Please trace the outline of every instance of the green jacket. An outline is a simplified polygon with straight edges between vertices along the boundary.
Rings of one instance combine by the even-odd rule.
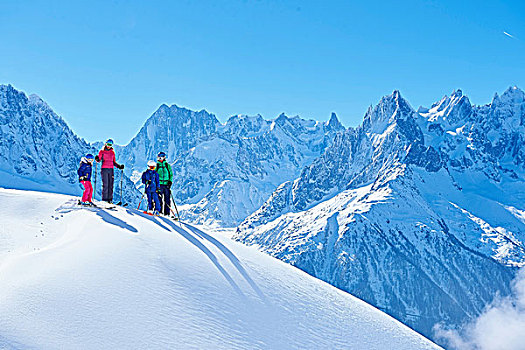
[[[173,178],[173,174],[171,166],[167,161],[162,161],[164,162],[157,162],[156,170],[159,175],[159,181],[160,185],[168,185],[168,182],[172,182]]]

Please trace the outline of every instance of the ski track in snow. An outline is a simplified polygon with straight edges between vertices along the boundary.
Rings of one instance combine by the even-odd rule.
[[[0,282],[0,349],[36,348],[43,349],[68,348],[112,349],[137,348],[243,349],[433,349],[438,347],[400,323],[360,300],[275,259],[227,238],[225,234],[210,233],[204,228],[176,222],[166,218],[149,216],[138,211],[119,207],[115,211],[77,207],[75,198],[62,195],[14,190],[0,189]]]

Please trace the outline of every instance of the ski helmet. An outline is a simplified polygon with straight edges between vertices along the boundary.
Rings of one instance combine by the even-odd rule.
[[[147,162],[148,168],[153,169],[155,169],[157,164],[155,161],[151,160]]]
[[[109,146],[112,146],[114,142],[113,141],[112,139],[108,139],[105,144]]]
[[[93,160],[94,158],[94,156],[93,155],[89,153],[90,154],[88,154],[84,157],[89,160]]]
[[[159,152],[157,157],[160,158],[166,158],[166,154],[163,152]]]

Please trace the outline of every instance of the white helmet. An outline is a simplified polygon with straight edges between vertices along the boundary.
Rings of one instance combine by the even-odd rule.
[[[151,160],[147,162],[148,167],[151,168],[156,168],[157,163],[155,161]]]

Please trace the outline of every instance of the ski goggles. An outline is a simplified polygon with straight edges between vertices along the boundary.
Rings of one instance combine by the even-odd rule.
[[[113,145],[113,143],[106,143],[106,146],[112,147]]]

